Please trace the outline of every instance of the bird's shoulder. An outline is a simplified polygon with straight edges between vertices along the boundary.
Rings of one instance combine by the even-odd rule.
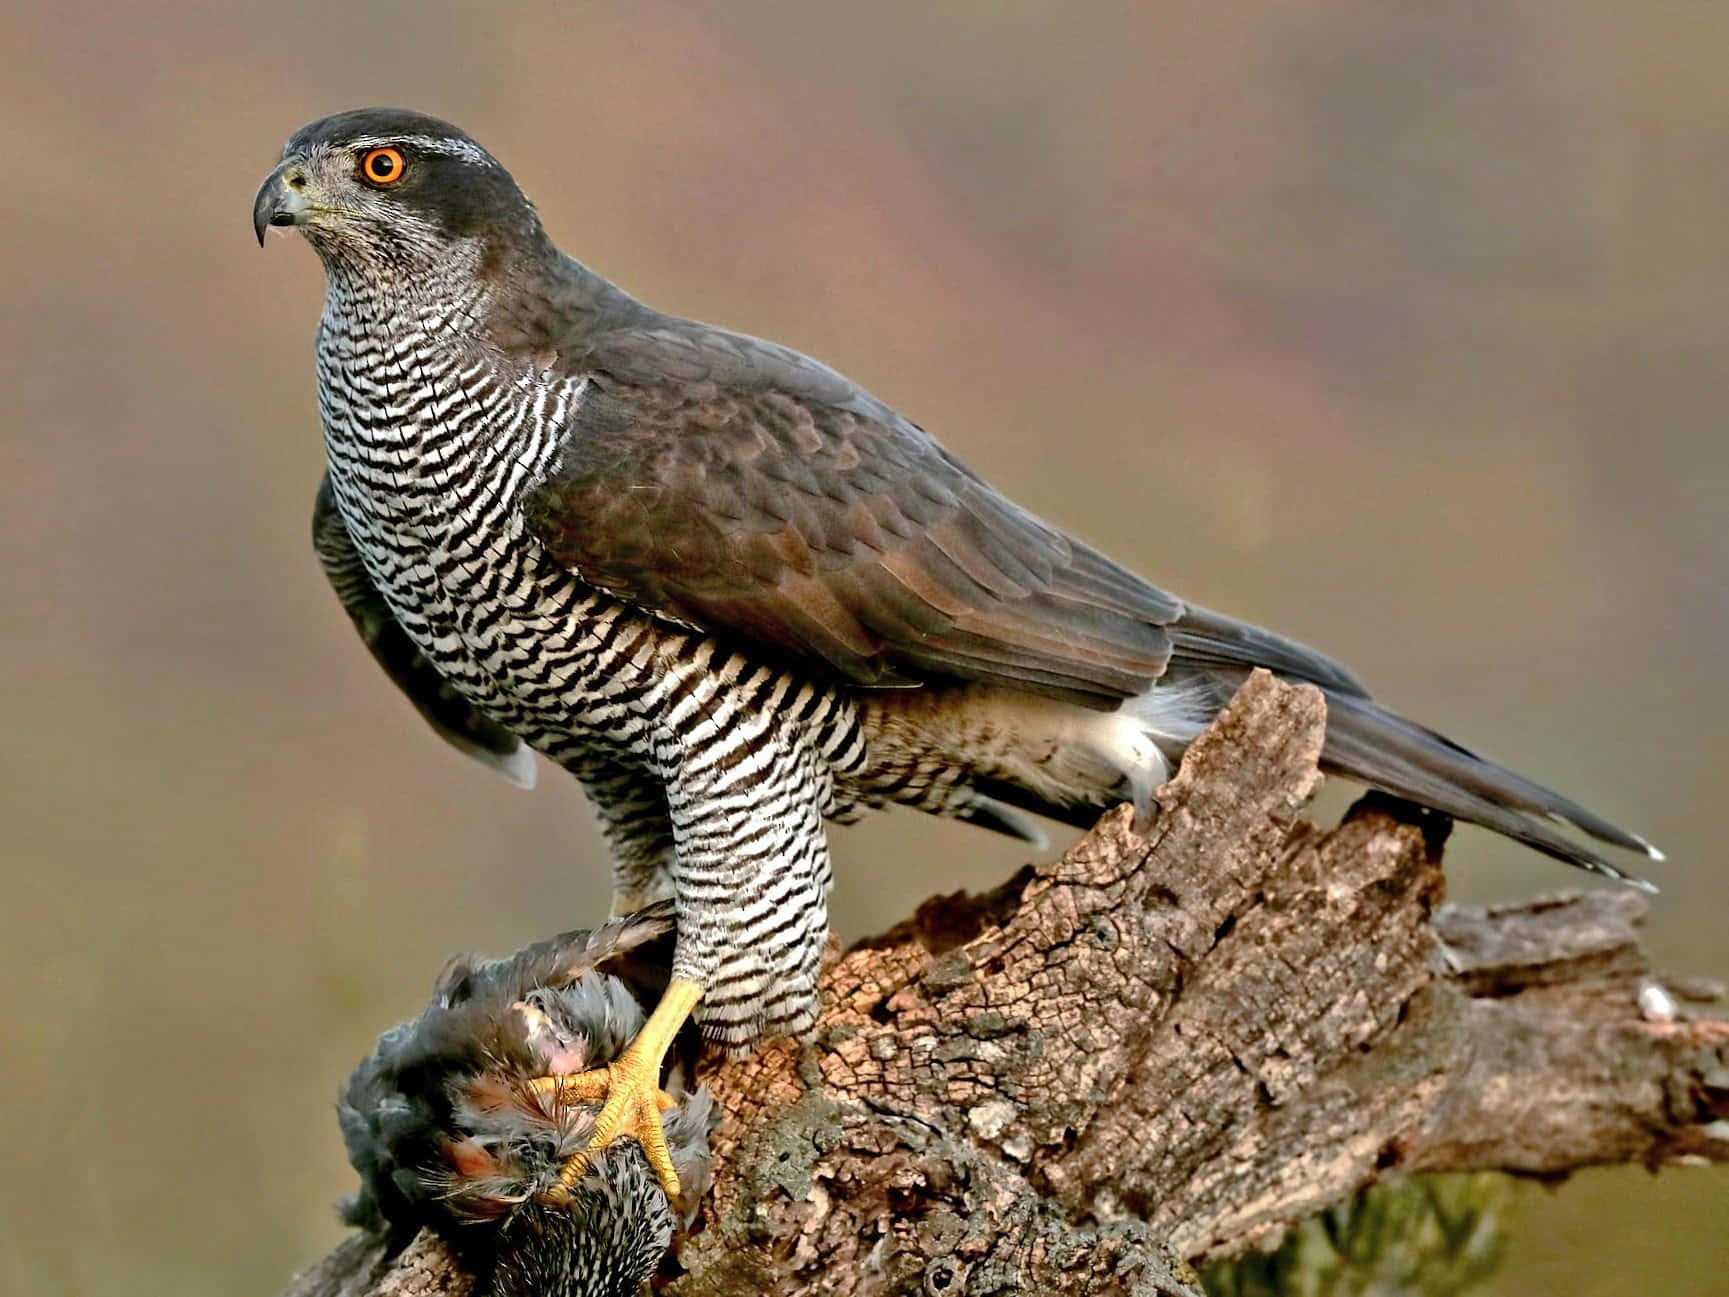
[[[571,377],[592,377],[644,388],[705,384],[736,395],[770,392],[886,423],[904,422],[895,411],[834,369],[790,347],[738,331],[656,310],[575,262],[561,260],[556,275],[536,291],[511,294],[509,312],[495,323],[495,334],[505,349],[529,355],[538,366]]]
[[[560,353],[554,364],[585,383],[581,399],[574,404],[557,469],[531,493],[530,508],[568,558],[591,569],[604,562],[608,541],[632,549],[624,536],[676,536],[686,563],[702,567],[705,558],[736,572],[743,536],[779,534],[775,560],[807,571],[823,559],[883,550],[964,505],[962,495],[995,493],[918,426],[831,367],[780,343],[650,310],[632,302],[615,309]],[[1023,515],[1023,527],[1048,539],[1054,560],[1067,545],[1061,534]]]

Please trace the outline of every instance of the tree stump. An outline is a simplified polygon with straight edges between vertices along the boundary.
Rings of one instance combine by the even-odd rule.
[[[1647,902],[1630,891],[1575,892],[1483,911],[1441,907],[1444,818],[1371,794],[1328,832],[1299,819],[1316,786],[1326,709],[1320,692],[1255,672],[1157,795],[1159,817],[1144,836],[1120,807],[1058,861],[1026,868],[991,894],[935,897],[906,922],[837,956],[824,972],[822,1013],[810,1043],[781,1042],[743,1060],[707,1060],[703,1075],[727,1116],[716,1136],[716,1187],[698,1225],[674,1247],[658,1290],[679,1297],[785,1294],[1064,1294],[1198,1297],[1197,1265],[1274,1244],[1290,1226],[1391,1175],[1493,1169],[1555,1177],[1597,1163],[1729,1160],[1729,1022],[1688,1008],[1721,995],[1721,987],[1652,974],[1635,933]],[[443,1244],[426,1233],[396,1259],[357,1236],[291,1283],[288,1297],[419,1297],[468,1291]]]

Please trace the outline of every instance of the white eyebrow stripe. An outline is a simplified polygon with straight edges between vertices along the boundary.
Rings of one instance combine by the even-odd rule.
[[[495,160],[481,148],[467,141],[416,135],[360,137],[347,142],[347,147],[357,150],[364,150],[380,147],[404,146],[423,152],[461,158],[482,165],[496,165]]]

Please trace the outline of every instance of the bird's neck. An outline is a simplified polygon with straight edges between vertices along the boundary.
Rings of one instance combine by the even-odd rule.
[[[358,325],[369,331],[412,323],[422,328],[430,326],[440,333],[465,333],[471,329],[474,309],[486,295],[486,282],[478,276],[478,248],[457,245],[442,259],[427,258],[414,249],[394,248],[387,251],[318,247],[327,277],[325,320],[340,319],[352,328]]]
[[[316,245],[327,275],[326,317],[388,330],[411,326],[469,345],[486,346],[518,359],[579,351],[590,334],[651,314],[642,304],[581,263],[562,254],[538,229],[533,237],[501,248],[476,240],[440,244],[435,251],[401,243],[385,249]]]
[[[495,300],[507,290],[459,251],[442,267],[425,269],[415,281],[381,273],[353,274],[343,267],[330,270],[317,352],[320,401],[331,480],[346,523],[388,540],[399,555],[448,545],[453,537],[479,529],[496,538],[517,525],[500,503],[514,497],[503,489],[526,472],[536,478],[550,470],[561,431],[580,396],[580,381],[527,364],[498,347],[489,327]],[[475,483],[491,484],[473,498],[479,513],[450,510],[449,492],[472,490]]]

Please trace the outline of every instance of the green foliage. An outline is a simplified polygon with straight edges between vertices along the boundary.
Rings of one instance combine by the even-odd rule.
[[[1479,1290],[1499,1264],[1506,1244],[1505,1218],[1512,1183],[1501,1175],[1475,1174],[1416,1178],[1378,1185],[1292,1231],[1275,1251],[1215,1265],[1203,1276],[1209,1297],[1459,1297]]]

